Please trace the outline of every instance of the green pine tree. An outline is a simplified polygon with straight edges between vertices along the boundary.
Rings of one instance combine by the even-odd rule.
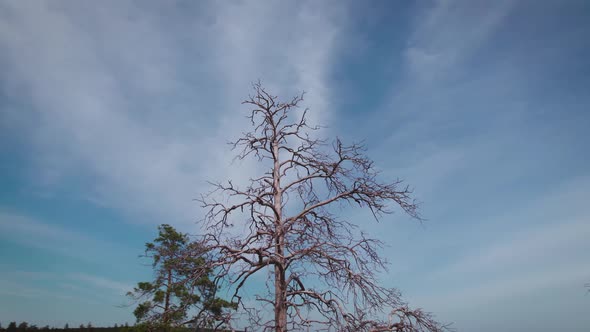
[[[171,225],[163,224],[158,227],[159,233],[157,238],[151,243],[146,243],[145,257],[150,258],[155,274],[155,280],[148,282],[139,282],[132,292],[127,295],[139,302],[134,312],[137,319],[137,323],[144,324],[153,329],[169,331],[172,327],[180,327],[196,319],[190,316],[191,309],[196,309],[200,313],[196,320],[200,321],[202,327],[211,326],[217,321],[221,320],[222,315],[225,310],[237,308],[235,304],[216,297],[217,287],[209,277],[211,271],[204,268],[206,261],[204,254],[205,249],[195,242],[191,242],[187,234],[179,233]],[[192,278],[192,274],[199,270],[203,272],[199,278]]]

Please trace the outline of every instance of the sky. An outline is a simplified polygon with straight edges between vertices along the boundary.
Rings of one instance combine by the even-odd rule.
[[[363,1],[34,1],[0,0],[0,323],[5,327],[10,321],[59,326],[91,322],[96,326],[135,322],[125,294],[137,281],[150,279],[151,269],[139,257],[145,243],[156,237],[156,225],[166,223],[195,235],[203,212],[194,199],[209,190],[208,181],[243,178],[257,169],[253,161],[235,162],[228,144],[247,129],[246,108],[239,103],[251,93],[251,83],[260,79],[271,92],[287,99],[304,90],[311,123],[324,125],[322,137],[340,137],[346,142],[364,141],[384,180],[400,178],[413,187],[425,221],[421,224],[397,212],[376,223],[359,211],[347,211],[360,227],[388,244],[383,253],[392,266],[381,278],[384,285],[399,288],[409,304],[426,309],[459,331],[587,331],[590,326],[590,295],[584,285],[590,281],[590,156],[587,145],[590,140],[590,2],[584,0],[476,1],[469,0]]]

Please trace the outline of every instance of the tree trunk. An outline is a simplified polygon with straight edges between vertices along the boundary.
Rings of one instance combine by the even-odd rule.
[[[170,299],[171,289],[170,289],[172,282],[172,271],[168,269],[167,283],[165,299],[165,304],[163,316],[163,322],[168,332],[170,329],[168,325],[169,325],[169,313]]]
[[[287,312],[285,294],[285,274],[283,269],[277,265],[275,268],[275,316],[276,332],[285,332],[286,328]]]
[[[275,230],[277,235],[275,243],[275,256],[277,261],[275,264],[275,322],[276,332],[285,332],[287,323],[286,290],[285,268],[284,255],[284,237],[282,215],[282,194],[280,184],[280,171],[279,144],[275,137],[273,144],[274,163],[273,176],[274,202],[274,206],[276,215]]]

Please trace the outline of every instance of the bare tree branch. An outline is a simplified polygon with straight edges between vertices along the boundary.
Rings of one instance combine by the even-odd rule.
[[[303,94],[283,102],[265,90],[259,82],[253,85],[254,93],[242,103],[251,108],[248,118],[253,128],[232,144],[239,160],[252,156],[269,168],[262,176],[251,179],[245,188],[240,188],[232,183],[213,183],[213,192],[200,198],[202,205],[208,211],[204,222],[207,232],[202,241],[215,255],[211,268],[217,271],[217,280],[223,280],[234,288],[234,298],[241,302],[243,286],[255,275],[266,271],[270,273],[268,294],[257,295],[257,300],[272,306],[274,317],[265,320],[255,308],[248,308],[242,303],[254,322],[266,331],[302,330],[306,329],[340,331],[442,331],[447,329],[420,309],[411,309],[402,300],[398,291],[380,286],[377,281],[378,274],[386,269],[386,261],[377,253],[382,243],[361,233],[353,222],[334,214],[336,207],[346,204],[368,209],[377,221],[382,215],[392,213],[390,207],[396,206],[415,219],[421,220],[417,205],[408,186],[399,179],[389,183],[381,181],[372,161],[366,157],[362,144],[344,145],[340,139],[330,142],[315,138],[310,134],[319,128],[308,126],[306,109],[294,120],[295,111],[303,99]],[[239,237],[231,236],[232,218],[240,218],[246,222],[247,232]],[[227,198],[222,201],[214,199],[220,194]]]

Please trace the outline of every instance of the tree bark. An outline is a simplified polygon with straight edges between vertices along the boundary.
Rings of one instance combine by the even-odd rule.
[[[336,216],[332,208],[343,204],[367,208],[378,221],[380,216],[391,213],[388,206],[391,202],[411,216],[420,220],[410,189],[399,179],[392,182],[381,182],[372,161],[364,153],[364,146],[356,144],[345,145],[337,138],[332,144],[307,133],[320,128],[307,126],[306,110],[293,121],[289,115],[303,99],[303,94],[285,102],[268,93],[258,83],[254,85],[255,94],[243,102],[253,108],[248,117],[254,128],[232,144],[241,150],[237,157],[243,159],[250,156],[270,167],[261,175],[251,179],[244,189],[236,186],[229,180],[227,184],[215,183],[212,192],[201,199],[204,208],[209,210],[205,218],[205,225],[209,230],[203,238],[205,245],[215,252],[217,262],[211,264],[212,269],[219,269],[218,280],[227,280],[235,287],[234,297],[248,313],[251,323],[261,331],[285,332],[289,329],[300,331],[313,329],[362,332],[376,331],[441,332],[446,328],[420,309],[410,309],[402,299],[397,289],[379,286],[377,273],[385,271],[387,261],[379,255],[382,242],[366,236],[345,216]],[[274,274],[268,282],[268,292],[262,296],[256,295],[257,300],[273,306],[275,316],[267,316],[262,309],[242,303],[241,290],[252,276],[268,268]],[[234,226],[229,218],[234,213],[246,217],[244,225],[247,230],[243,238],[230,236],[228,230]],[[227,199],[226,203],[214,197],[221,192]],[[289,203],[289,208],[282,212],[283,197]],[[384,317],[387,310],[391,310],[388,317]]]
[[[280,186],[280,170],[279,147],[279,143],[276,137],[276,129],[275,136],[272,143],[272,148],[274,161],[273,170],[273,181],[275,220],[275,231],[277,235],[275,242],[275,255],[276,259],[275,266],[275,316],[276,332],[285,332],[287,319],[286,296],[284,248],[284,238],[282,214],[282,194]]]
[[[172,271],[168,270],[167,282],[165,300],[165,304],[163,316],[163,322],[166,327],[167,330],[169,330],[168,323],[169,325],[169,316],[170,298],[171,290],[170,288],[172,284]]]

